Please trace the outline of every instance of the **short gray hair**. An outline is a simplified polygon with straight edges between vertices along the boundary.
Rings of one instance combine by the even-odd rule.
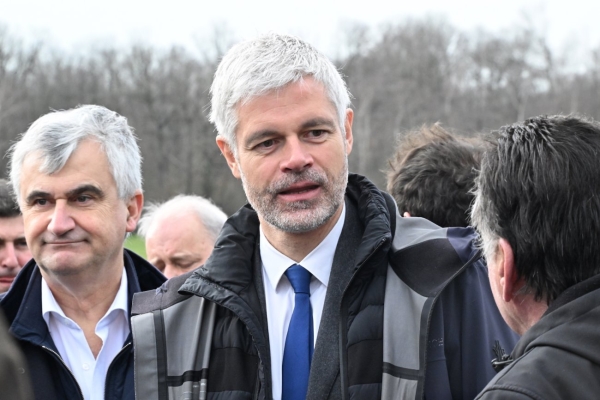
[[[106,155],[111,168],[111,172],[117,187],[119,198],[125,200],[131,198],[137,190],[142,190],[141,155],[133,130],[128,124],[126,118],[104,107],[96,105],[83,105],[72,109],[51,112],[37,119],[31,126],[9,150],[10,166],[10,177],[16,196],[20,197],[20,182],[22,165],[25,157],[34,152],[40,152],[41,167],[39,171],[49,175],[61,170],[83,139],[92,138],[100,143]]]
[[[236,155],[235,132],[238,124],[237,107],[255,97],[300,81],[307,76],[324,85],[330,100],[337,110],[341,132],[345,133],[344,123],[347,109],[350,105],[350,94],[341,75],[331,61],[309,44],[293,36],[272,33],[239,43],[230,49],[219,64],[211,88],[211,108],[210,121],[215,124],[219,135],[224,137]]]
[[[227,218],[227,216],[220,208],[213,204],[210,200],[200,196],[194,195],[178,195],[163,203],[151,203],[144,208],[144,212],[142,217],[138,223],[137,233],[144,238],[148,235],[150,230],[159,217],[174,211],[189,210],[196,213],[205,228],[215,241],[221,229]]]

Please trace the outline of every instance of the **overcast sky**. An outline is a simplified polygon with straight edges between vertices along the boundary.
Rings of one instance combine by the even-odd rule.
[[[554,49],[562,52],[574,43],[584,51],[600,45],[600,0],[506,0],[495,2],[476,0],[364,0],[360,1],[314,0],[297,1],[285,0],[164,0],[160,1],[150,0],[0,0],[0,24],[4,24],[10,33],[27,41],[43,40],[61,49],[77,52],[103,42],[120,45],[142,42],[163,48],[178,43],[193,50],[197,41],[209,38],[216,27],[224,27],[235,34],[236,38],[246,38],[268,30],[286,32],[301,36],[329,54],[333,52],[342,25],[355,22],[363,22],[372,26],[413,17],[419,18],[428,15],[445,18],[460,30],[470,31],[479,27],[496,32],[504,32],[510,27],[525,21],[524,15],[530,16],[538,31],[545,33]]]

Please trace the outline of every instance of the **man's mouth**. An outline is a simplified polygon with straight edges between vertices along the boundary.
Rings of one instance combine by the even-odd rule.
[[[14,280],[14,276],[9,276],[11,277],[0,277],[0,284],[11,284]]]
[[[283,190],[279,191],[278,195],[279,197],[291,202],[298,201],[303,201],[310,200],[316,196],[317,196],[320,191],[320,185],[312,182],[305,182],[292,185]]]
[[[300,194],[308,192],[316,189],[320,186],[316,184],[309,184],[311,185],[306,185],[296,186],[287,189],[280,192],[280,194],[286,195],[291,194]]]

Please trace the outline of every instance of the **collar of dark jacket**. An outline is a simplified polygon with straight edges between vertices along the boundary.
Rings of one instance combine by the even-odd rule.
[[[242,292],[253,284],[253,274],[252,267],[259,235],[259,221],[256,213],[248,203],[227,220],[216,242],[213,252],[203,267],[196,270],[180,288],[180,292],[198,294],[200,287],[199,280],[208,284],[212,283],[238,294]],[[365,227],[365,245],[357,254],[357,265],[364,258],[368,256],[377,245],[382,237],[391,239],[390,224],[390,216],[385,199],[380,191],[365,177],[355,174],[350,174],[346,191],[346,200],[352,202],[357,205],[358,217]]]
[[[548,308],[540,320],[527,331],[521,338],[515,347],[511,355],[512,359],[516,359],[524,354],[532,348],[538,345],[545,335],[547,336],[551,331],[561,329],[566,326],[570,326],[569,321],[576,315],[586,309],[591,310],[597,307],[597,296],[592,293],[600,289],[600,275],[596,275],[584,281],[572,286],[559,295],[555,300],[551,302]]]

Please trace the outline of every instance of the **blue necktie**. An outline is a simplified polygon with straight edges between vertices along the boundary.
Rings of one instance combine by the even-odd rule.
[[[285,273],[295,291],[295,304],[285,343],[282,372],[282,400],[306,400],[308,381],[313,351],[313,325],[312,310],[310,302],[310,285],[311,273],[299,265],[293,264]]]

